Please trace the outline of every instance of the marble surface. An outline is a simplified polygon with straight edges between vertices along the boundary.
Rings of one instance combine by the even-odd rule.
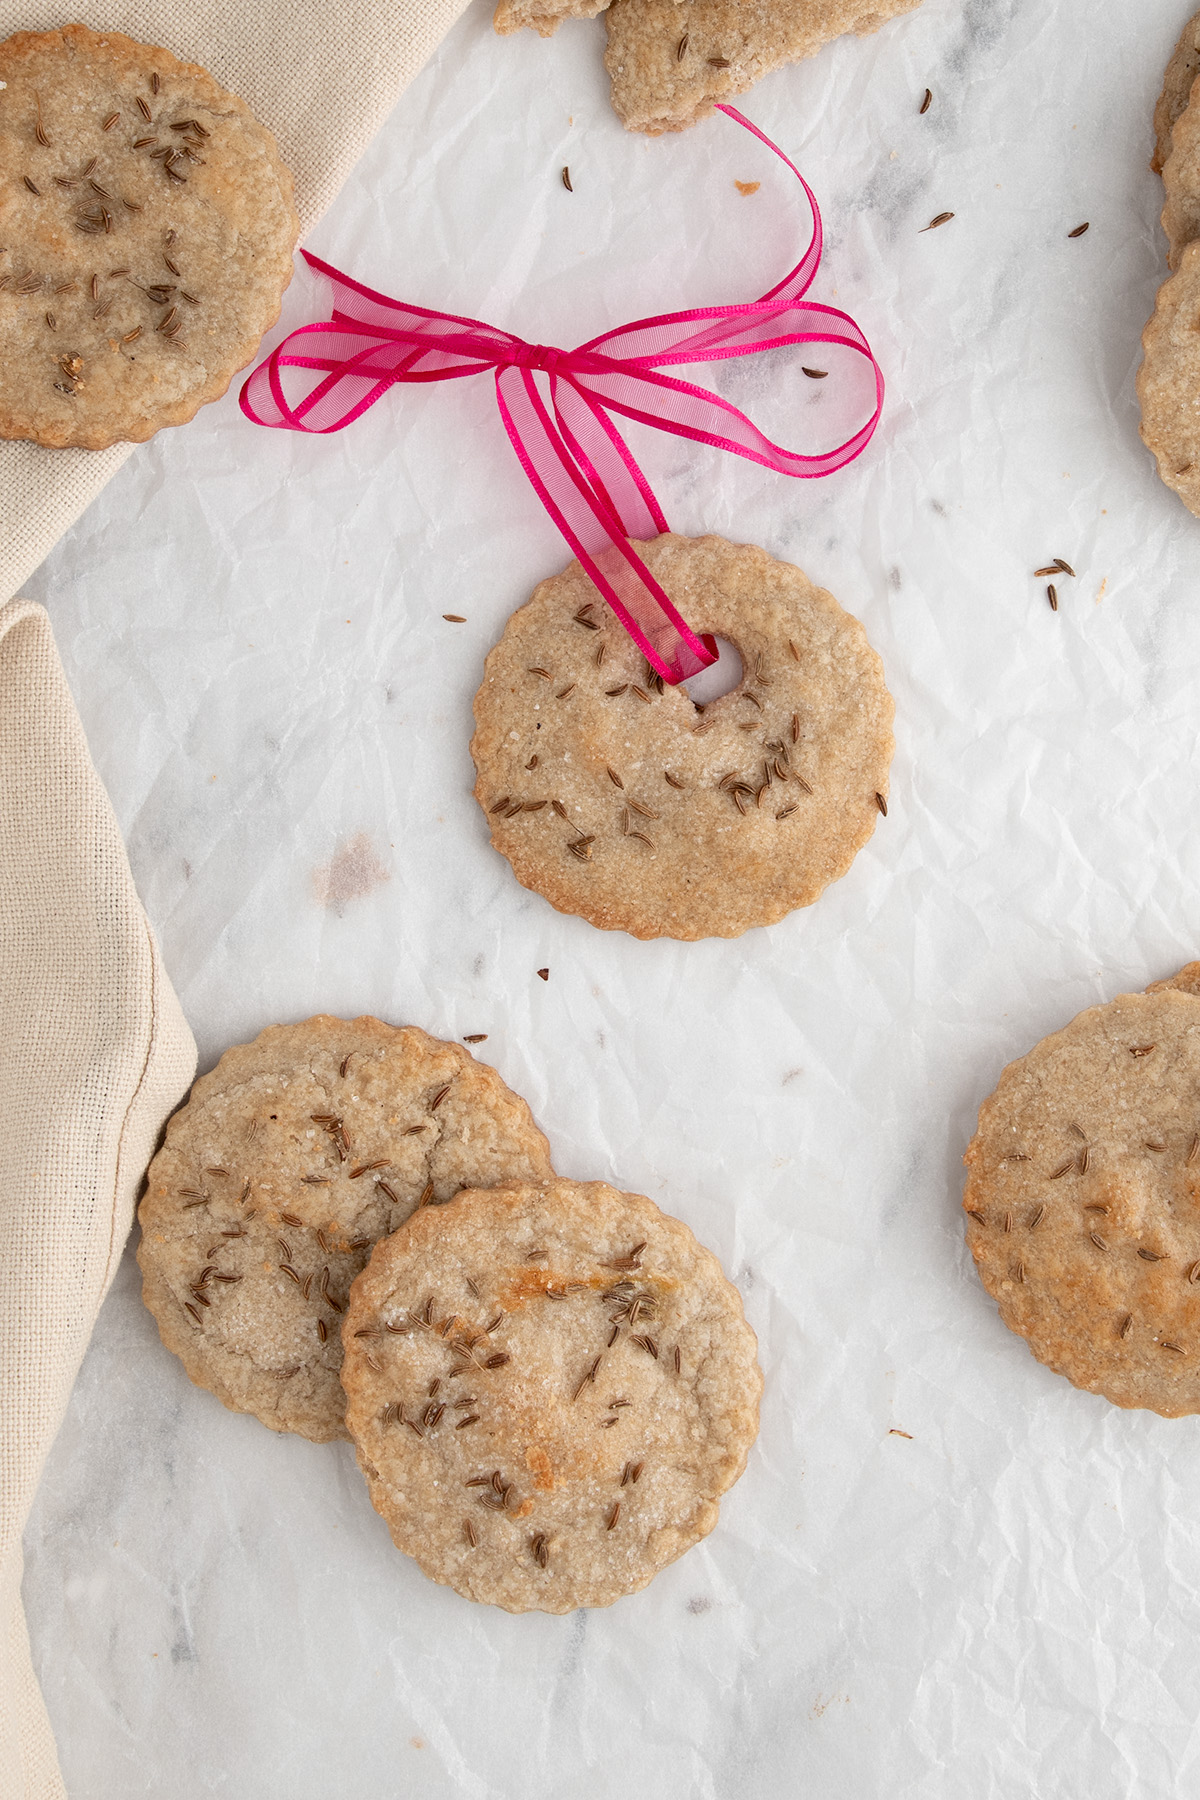
[[[190,1386],[142,1308],[130,1256],[104,1310],[28,1529],[26,1593],[32,1641],[72,1800],[587,1797],[686,1800],[1178,1795],[1195,1785],[1200,1680],[1200,1443],[1194,1423],[1119,1412],[1048,1373],[1003,1327],[972,1271],[959,1224],[962,1149],[1003,1064],[1084,1006],[1167,973],[1200,951],[1196,759],[1200,526],[1160,484],[1136,431],[1139,336],[1165,268],[1149,115],[1188,0],[928,0],[914,15],[765,80],[743,105],[801,166],[824,208],[829,248],[814,294],[855,314],[889,380],[886,417],[865,457],[829,481],[799,484],[667,439],[636,441],[676,530],[724,532],[799,563],[865,622],[898,702],[891,812],[849,874],[811,909],[734,943],[639,944],[561,917],[515,885],[470,797],[470,699],[505,616],[566,559],[504,443],[486,380],[391,397],[343,437],[310,443],[253,429],[229,398],[139,450],[26,589],[48,605],[77,702],[204,1063],[274,1019],[366,1010],[452,1037],[487,1031],[484,1054],[531,1103],[563,1172],[640,1189],[691,1224],[741,1286],[767,1374],[761,1439],[712,1536],[639,1596],[589,1616],[508,1618],[434,1586],[392,1548],[347,1450],[273,1436]],[[496,41],[479,0],[399,106],[310,245],[392,293],[567,344],[645,311],[754,296],[791,264],[804,239],[793,184],[727,121],[664,141],[629,138],[608,111],[599,23]],[[783,366],[740,365],[725,389],[791,444],[822,419]],[[1031,570],[1057,554],[1075,566],[1053,615]],[[320,290],[305,276],[288,293],[286,325],[318,313]]]

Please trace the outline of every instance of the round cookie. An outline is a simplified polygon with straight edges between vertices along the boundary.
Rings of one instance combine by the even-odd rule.
[[[1155,108],[1153,120],[1157,143],[1150,167],[1160,173],[1170,156],[1173,127],[1188,105],[1195,76],[1200,70],[1200,13],[1197,13],[1184,27],[1165,71],[1163,88]]]
[[[379,1246],[354,1286],[343,1329],[348,1423],[374,1503],[396,1542],[428,1575],[466,1596],[516,1612],[602,1606],[639,1589],[715,1526],[719,1498],[741,1474],[757,1430],[761,1377],[740,1297],[690,1231],[644,1198],[597,1183],[556,1182],[461,1193],[434,1218],[421,1212]]]
[[[59,31],[17,34],[0,44],[0,355],[0,438],[24,438],[51,447],[103,448],[122,440],[143,441],[163,426],[187,421],[206,402],[220,397],[278,315],[298,231],[290,174],[279,161],[273,136],[204,70],[120,34],[70,24]]]
[[[1076,1384],[1123,1407],[1144,1407],[1169,1417],[1200,1412],[1200,1002],[1192,992],[1164,985],[1157,992],[1124,995],[1087,1011],[1004,1070],[996,1090],[980,1109],[978,1128],[964,1159],[969,1172],[963,1201],[970,1251],[1006,1325],[1027,1339],[1034,1356]]]
[[[1142,414],[1140,435],[1155,456],[1162,481],[1177,493],[1189,510],[1200,517],[1200,336],[1195,327],[1200,315],[1200,242],[1185,247],[1178,271],[1159,288],[1154,312],[1142,335],[1144,358],[1136,379]]]
[[[474,706],[477,729],[471,747],[478,775],[475,793],[488,818],[494,845],[509,860],[519,881],[544,895],[557,909],[641,938],[733,937],[810,903],[847,869],[885,811],[894,706],[862,626],[797,569],[752,546],[666,534],[638,550],[696,632],[717,634],[735,643],[744,664],[739,686],[699,710],[683,687],[663,687],[577,563],[539,586],[491,652]]]
[[[273,1027],[225,1054],[168,1124],[164,1146],[151,1163],[140,1211],[143,1294],[166,1346],[181,1358],[190,1377],[234,1410],[254,1413],[267,1426],[321,1441],[345,1436],[339,1325],[352,1284],[376,1242],[423,1206],[440,1218],[441,1205],[461,1187],[552,1177],[548,1146],[524,1102],[459,1046],[365,1016],[350,1022],[320,1015],[300,1024]]]

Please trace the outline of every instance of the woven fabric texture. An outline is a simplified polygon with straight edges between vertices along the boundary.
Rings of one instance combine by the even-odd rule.
[[[116,821],[90,757],[43,609],[15,599],[0,609],[0,1135],[0,1216],[6,1253],[0,1263],[0,1794],[7,1800],[50,1800],[64,1795],[54,1744],[34,1674],[21,1599],[21,1536],[40,1473],[131,1225],[139,1185],[164,1120],[183,1096],[195,1070],[195,1047],[139,902]],[[319,218],[400,94],[465,7],[461,0],[263,0],[252,8],[237,0],[132,0],[126,5],[100,0],[85,16],[92,28],[119,30],[203,65],[246,101],[275,134],[294,179],[302,230]],[[13,594],[126,458],[127,447],[91,453],[0,443],[0,597]],[[32,15],[0,0],[0,39],[19,29],[49,29],[78,19],[78,8],[51,3]]]
[[[130,1227],[137,1189],[163,1120],[186,1090],[195,1067],[195,1045],[169,984],[135,890],[119,830],[88,752],[43,609],[15,600],[0,610],[0,1136],[0,1222],[6,1251],[0,1265],[0,1793],[10,1800],[60,1793],[54,1749],[32,1673],[20,1601],[21,1535],[43,1464]]]

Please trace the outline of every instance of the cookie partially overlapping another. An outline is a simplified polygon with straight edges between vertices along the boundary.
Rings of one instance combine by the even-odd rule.
[[[252,1412],[269,1427],[323,1441],[345,1436],[339,1328],[352,1284],[377,1243],[423,1206],[442,1204],[462,1188],[553,1178],[549,1148],[523,1100],[509,1090],[496,1072],[457,1045],[368,1017],[348,1021],[322,1016],[295,1025],[270,1027],[251,1044],[232,1047],[194,1087],[150,1168],[140,1212],[143,1291],[166,1346],[179,1356],[193,1381],[215,1393],[230,1409]]]
[[[719,1496],[740,1476],[756,1433],[761,1375],[738,1293],[687,1229],[641,1196],[555,1178],[547,1144],[524,1102],[463,1048],[376,1020],[317,1017],[230,1048],[169,1124],[140,1208],[143,1292],[164,1340],[196,1383],[272,1428],[318,1440],[353,1437],[372,1498],[401,1549],[468,1597],[520,1611],[605,1605],[638,1589],[716,1525]]]
[[[720,1496],[740,1477],[757,1432],[762,1377],[739,1293],[686,1226],[640,1195],[619,1192],[606,1184],[556,1181],[461,1193],[444,1208],[419,1210],[402,1230],[380,1243],[353,1289],[344,1327],[347,1422],[374,1502],[399,1545],[431,1576],[469,1597],[516,1612],[602,1606],[638,1590],[715,1527]]]

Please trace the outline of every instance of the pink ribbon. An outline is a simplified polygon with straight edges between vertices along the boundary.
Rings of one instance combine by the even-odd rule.
[[[715,661],[716,645],[694,633],[628,541],[652,538],[669,528],[650,486],[612,420],[613,413],[730,452],[794,477],[826,476],[858,456],[871,438],[882,411],[884,380],[863,333],[845,313],[803,299],[819,268],[823,236],[817,201],[798,170],[770,139],[733,107],[717,108],[747,129],[784,162],[804,188],[814,220],[810,242],[798,264],[758,301],[661,315],[625,324],[570,351],[531,343],[486,323],[397,302],[358,283],[305,251],[305,259],[335,285],[332,318],[293,331],[252,374],[241,389],[241,410],[255,423],[313,433],[337,431],[352,423],[396,383],[442,381],[494,370],[499,412],[522,468],[552,519],[647,660],[672,685]],[[660,371],[673,366],[727,359],[798,344],[840,344],[868,358],[874,372],[876,405],[868,421],[837,448],[814,456],[786,449],[769,440],[743,413],[712,392]],[[309,370],[317,376],[293,404],[284,394],[283,369]],[[550,408],[539,391],[537,375],[548,378]]]

